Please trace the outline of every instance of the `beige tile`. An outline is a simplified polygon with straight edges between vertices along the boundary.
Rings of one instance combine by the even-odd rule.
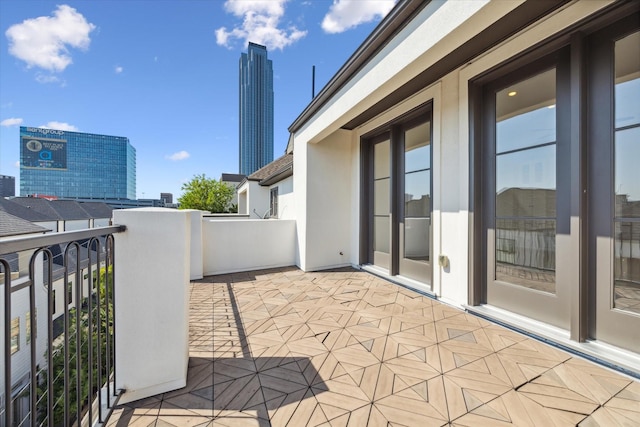
[[[272,426],[286,426],[294,413],[300,402],[307,393],[308,389],[303,389],[290,394],[276,407],[269,409],[269,415]]]
[[[505,425],[526,426],[574,426],[584,419],[585,415],[567,411],[548,408],[530,399],[522,393],[513,390],[473,410],[469,413],[454,421],[459,424],[471,426],[484,425],[501,425],[496,422],[501,422]]]
[[[518,392],[545,407],[557,409],[588,415],[597,409],[599,405],[587,398],[573,391],[563,387],[555,387],[530,383],[524,385],[518,389]]]
[[[447,372],[461,367],[485,357],[493,353],[494,352],[483,346],[473,342],[465,341],[448,340],[448,341],[439,344],[438,347],[442,372]]]
[[[581,427],[637,427],[639,424],[638,419],[638,415],[636,414],[609,408],[605,407],[601,407],[588,417],[583,420],[579,425]]]
[[[389,423],[410,426],[441,426],[447,422],[447,419],[443,417],[432,405],[427,402],[423,402],[394,395],[380,400],[374,403],[374,407],[387,419]]]
[[[523,426],[617,426],[636,425],[640,415],[640,383],[468,314],[363,272],[349,269],[306,273],[292,267],[209,277],[190,285],[191,309],[189,319],[190,358],[187,388],[115,408],[109,426],[260,426],[382,427],[443,425],[460,426],[510,425]]]
[[[205,417],[186,415],[179,416],[164,416],[158,419],[158,423],[154,426],[159,427],[169,426],[184,427],[197,427],[208,426],[213,421],[213,417]]]
[[[315,426],[328,421],[326,417],[320,408],[318,403],[312,391],[308,390],[293,412],[290,419],[287,423],[287,425],[296,426]]]

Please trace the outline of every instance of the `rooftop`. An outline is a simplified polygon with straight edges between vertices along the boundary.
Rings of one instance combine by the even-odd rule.
[[[408,426],[555,425],[633,425],[640,417],[640,383],[612,371],[369,274],[354,269],[309,273],[293,267],[206,277],[190,284],[190,358],[187,387],[117,407],[107,425],[218,426],[327,426],[404,425]]]
[[[3,198],[0,197],[0,210],[17,217],[22,219],[26,221],[35,222],[43,222],[53,220],[57,220],[57,218],[53,218],[49,215],[43,214],[35,210],[21,204],[17,203],[12,200]]]
[[[31,197],[16,197],[11,199],[0,199],[0,209],[13,215],[29,221],[36,222],[67,220],[78,220],[94,218],[111,218],[113,208],[102,202],[79,202],[72,200],[48,200],[43,198]]]
[[[288,176],[292,175],[293,167],[293,154],[291,153],[282,156],[251,174],[245,179],[260,182],[261,185],[270,185],[270,183],[277,182],[274,179],[290,170],[292,172]]]
[[[35,233],[41,233],[48,232],[49,230],[31,222],[10,214],[0,208],[0,237],[16,236],[21,235]]]
[[[29,197],[16,197],[11,199],[10,198],[10,202],[17,204],[25,208],[33,211],[44,216],[44,221],[53,221],[62,220],[59,214],[52,206],[49,200],[43,198]],[[36,221],[43,221],[43,219],[39,219],[41,220]]]

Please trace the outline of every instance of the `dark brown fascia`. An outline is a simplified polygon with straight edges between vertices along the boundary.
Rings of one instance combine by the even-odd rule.
[[[380,23],[365,40],[304,110],[288,128],[290,133],[294,133],[298,130],[341,88],[363,67],[403,28],[408,24],[413,16],[429,4],[432,0],[401,0]]]
[[[265,178],[259,182],[259,186],[269,186],[276,183],[281,181],[293,175],[293,164],[291,163],[284,168],[280,170],[266,178]]]
[[[385,98],[342,126],[343,129],[351,130],[381,113],[407,97],[430,85],[450,72],[546,15],[552,12],[570,0],[528,0],[508,14],[471,39],[463,41],[460,46]],[[298,130],[367,63],[431,1],[401,0],[334,76],[298,117],[289,128],[290,133],[294,133]]]

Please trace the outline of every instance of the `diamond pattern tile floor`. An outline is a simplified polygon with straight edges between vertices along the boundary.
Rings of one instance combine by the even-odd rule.
[[[325,427],[362,426],[640,426],[640,383],[516,333],[361,271],[349,269],[327,272],[305,273],[293,267],[209,277],[191,284],[190,329],[190,361],[186,388],[117,407],[107,425],[112,427],[133,426],[221,426],[321,426]]]

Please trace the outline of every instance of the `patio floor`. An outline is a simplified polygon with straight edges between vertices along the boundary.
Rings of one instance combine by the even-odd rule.
[[[115,408],[107,426],[292,426],[504,426],[640,426],[640,383],[584,360],[388,282],[370,274],[352,269],[329,272],[304,273],[294,267],[208,277],[191,285],[190,358],[187,387]]]

